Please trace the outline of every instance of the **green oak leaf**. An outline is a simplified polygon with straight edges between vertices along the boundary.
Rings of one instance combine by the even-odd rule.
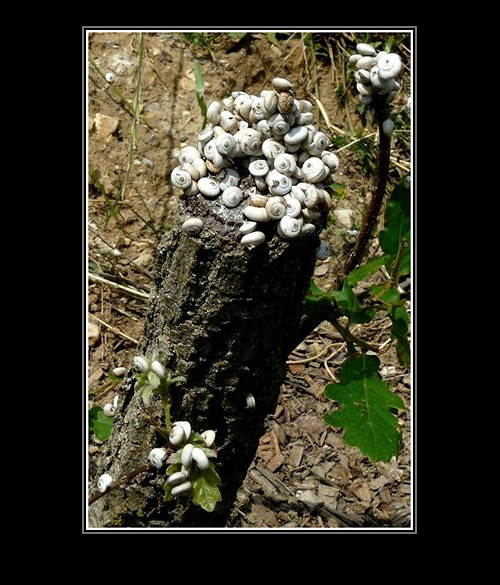
[[[333,294],[343,315],[347,316],[352,323],[366,323],[372,320],[375,315],[375,310],[371,308],[366,308],[362,307],[348,282],[345,280],[341,291],[335,291]]]
[[[406,409],[400,397],[392,392],[379,376],[378,371],[380,360],[375,356],[363,353],[359,356],[350,357],[343,364],[339,374],[340,383],[328,385],[325,390],[326,397],[339,403],[340,409],[324,416],[325,423],[337,427],[341,427],[345,430],[343,438],[346,443],[357,447],[374,461],[388,461],[398,453],[401,437],[397,429],[398,421],[391,413],[391,408]]]
[[[111,433],[113,424],[113,418],[105,415],[103,409],[99,406],[93,406],[89,411],[89,426],[94,432],[96,436],[99,440],[103,441],[108,439]]]

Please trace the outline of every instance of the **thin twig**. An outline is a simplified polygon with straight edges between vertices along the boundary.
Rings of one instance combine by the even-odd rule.
[[[138,475],[145,472],[151,472],[157,469],[151,464],[144,464],[125,475],[109,485],[106,491],[102,493],[97,493],[90,497],[88,502],[89,506],[114,489],[124,484],[129,482],[133,479]]]
[[[120,289],[133,295],[149,300],[150,296],[149,294],[140,291],[111,281],[101,277],[91,272],[90,271],[88,275],[90,280],[108,285],[111,287]]]
[[[327,345],[323,350],[322,350],[317,354],[311,357],[299,360],[290,360],[286,361],[286,364],[289,365],[302,364],[307,363],[313,361],[318,358],[325,354],[329,349],[335,345],[339,345],[339,343],[335,343]]]
[[[357,139],[350,143],[334,151],[335,152],[337,153],[352,146],[353,145],[361,141],[373,137],[371,136],[376,136],[377,132],[374,132],[367,135]]]
[[[366,350],[372,351],[376,353],[378,350],[378,348],[366,342],[352,333],[349,329],[345,328],[339,323],[337,319],[331,318],[330,321],[339,332],[346,340],[351,342],[361,347]]]
[[[96,315],[92,314],[92,318],[96,320],[103,325],[115,333],[121,336],[137,345],[139,344],[139,341],[138,341],[124,333],[118,329],[114,327],[102,320],[97,317]]]

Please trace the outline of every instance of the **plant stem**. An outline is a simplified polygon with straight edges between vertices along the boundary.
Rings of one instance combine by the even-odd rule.
[[[399,270],[403,256],[408,244],[407,240],[404,236],[400,242],[396,256],[394,261],[391,267],[391,273],[389,283],[391,287],[395,286],[397,282]]]
[[[344,328],[338,321],[337,319],[333,318],[330,321],[343,337],[347,341],[355,344],[366,350],[370,350],[376,353],[378,350],[378,348],[366,342],[352,333],[348,328]]]
[[[360,231],[355,245],[347,259],[340,274],[336,280],[336,287],[356,266],[359,262],[372,234],[373,230],[377,223],[385,194],[388,177],[390,162],[390,147],[391,141],[390,136],[386,136],[382,129],[382,124],[386,117],[386,112],[378,112],[377,114],[379,133],[379,143],[377,173],[375,188],[368,210],[363,220],[363,224]]]
[[[117,480],[110,485],[105,492],[101,493],[101,492],[95,494],[89,498],[88,504],[90,505],[105,495],[110,491],[124,484],[130,482],[134,478],[141,473],[152,471],[156,469],[153,465],[149,464],[145,464],[128,473],[128,474]]]

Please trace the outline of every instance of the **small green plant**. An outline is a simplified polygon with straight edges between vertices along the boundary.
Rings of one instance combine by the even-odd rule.
[[[150,463],[160,470],[165,459],[170,464],[166,472],[165,501],[170,501],[176,496],[191,495],[193,503],[210,512],[214,510],[216,503],[222,499],[218,486],[221,481],[210,458],[216,456],[216,451],[212,448],[215,440],[215,431],[206,431],[200,435],[192,431],[189,421],[178,421],[171,425],[170,414],[170,388],[173,384],[187,382],[183,376],[174,376],[159,360],[159,354],[155,351],[148,357],[138,354],[134,359],[134,364],[139,371],[135,376],[137,380],[136,387],[145,405],[150,406],[151,393],[156,393],[160,395],[164,407],[165,417],[165,429],[157,428],[162,437],[178,449],[169,456],[166,447],[153,449],[149,456]]]
[[[108,439],[111,433],[113,424],[113,419],[105,414],[103,408],[96,405],[91,408],[88,413],[89,419],[89,428],[92,429],[96,436],[100,441],[104,441]]]

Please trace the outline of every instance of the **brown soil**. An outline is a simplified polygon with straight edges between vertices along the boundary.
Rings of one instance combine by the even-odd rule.
[[[333,139],[349,128],[348,115],[356,129],[363,129],[356,109],[358,102],[351,82],[345,102],[341,103],[336,89],[342,81],[343,44],[351,51],[355,44],[351,34],[314,35],[322,53],[315,56],[297,34],[291,37],[280,35],[277,46],[264,34],[247,34],[239,38],[211,33],[210,49],[189,42],[179,33],[144,34],[144,50],[139,108],[148,125],[138,123],[134,149],[130,150],[133,117],[108,84],[89,63],[89,164],[94,176],[89,182],[89,321],[98,325],[99,338],[89,343],[89,406],[106,404],[120,391],[119,382],[111,380],[107,374],[118,366],[129,367],[142,331],[157,243],[168,222],[178,194],[169,182],[170,171],[177,163],[173,150],[194,143],[203,122],[195,92],[194,59],[200,63],[205,85],[205,102],[220,99],[239,89],[255,94],[270,86],[272,77],[282,76],[294,82],[297,98],[319,98],[332,125],[329,129],[319,111],[315,110],[318,126]],[[388,463],[375,463],[342,442],[342,432],[326,425],[321,418],[335,405],[323,396],[324,385],[330,383],[347,352],[339,334],[325,322],[290,355],[289,371],[276,412],[269,419],[254,462],[241,489],[230,524],[234,527],[285,527],[410,526],[410,409],[399,415],[404,445],[398,458]],[[113,72],[117,78],[113,85],[131,102],[135,95],[139,38],[137,33],[102,33],[90,34],[89,55],[104,73]],[[336,202],[336,209],[354,209],[353,228],[358,227],[371,185],[361,171],[362,161],[351,147],[339,152],[341,167],[335,178],[346,187],[346,197]],[[318,262],[315,278],[318,285],[326,289],[353,242],[340,224],[332,222],[327,233],[334,255],[326,262]],[[399,367],[392,344],[387,342],[380,354],[384,379],[410,408],[410,369]],[[353,330],[367,341],[380,345],[389,338],[390,321],[379,319]],[[89,447],[90,474],[92,481],[102,445],[91,432]],[[396,111],[403,111],[409,94],[409,73],[404,74],[402,94],[396,99]],[[409,155],[404,138],[395,141],[395,156],[407,163]],[[406,173],[396,165],[390,172],[393,182]],[[310,360],[329,344],[335,344],[323,356]],[[409,53],[402,50],[403,59],[409,64]],[[368,124],[365,134],[375,131]],[[110,211],[121,193],[121,201]]]

